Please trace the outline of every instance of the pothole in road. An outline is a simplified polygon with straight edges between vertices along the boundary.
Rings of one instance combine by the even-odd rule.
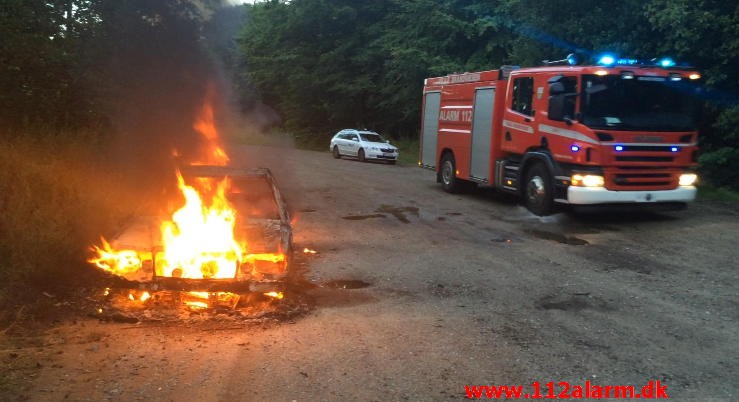
[[[404,207],[395,207],[390,205],[386,205],[382,204],[376,211],[377,212],[390,214],[397,218],[400,221],[404,223],[410,223],[410,220],[407,218],[406,213],[412,214],[417,217],[419,216],[419,208],[410,206]]]
[[[374,218],[383,218],[386,216],[382,214],[370,214],[368,215],[351,215],[342,217],[342,219],[349,220],[362,220]]]
[[[542,298],[535,304],[538,309],[549,310],[576,311],[575,312],[587,309],[599,311],[608,311],[613,309],[607,302],[599,298],[592,296],[588,293],[565,295],[549,295]]]
[[[534,229],[529,229],[524,231],[533,236],[541,239],[555,241],[563,244],[574,245],[586,245],[590,243],[583,239],[562,234]]]
[[[371,286],[371,284],[361,280],[332,280],[324,283],[323,286],[328,288],[341,289],[356,289],[365,288]]]

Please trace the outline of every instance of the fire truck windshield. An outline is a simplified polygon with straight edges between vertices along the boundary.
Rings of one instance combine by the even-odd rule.
[[[593,75],[583,75],[582,107],[581,122],[589,127],[597,129],[655,131],[692,131],[696,129],[697,119],[698,104],[696,93],[700,89],[697,85],[686,80],[673,81],[666,77],[637,76],[630,79],[625,79],[618,75],[597,76]]]

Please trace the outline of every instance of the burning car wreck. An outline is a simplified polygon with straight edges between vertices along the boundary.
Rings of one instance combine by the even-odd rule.
[[[199,310],[235,310],[245,300],[253,300],[255,295],[266,300],[281,300],[290,271],[292,250],[292,228],[289,214],[272,173],[266,168],[241,168],[232,166],[228,155],[220,142],[212,105],[213,91],[209,91],[202,108],[193,125],[201,140],[198,154],[185,163],[176,149],[173,154],[180,162],[172,177],[176,182],[178,191],[168,207],[160,205],[155,216],[137,216],[109,241],[101,237],[101,244],[90,247],[94,254],[88,261],[113,276],[113,284],[103,293],[109,302],[119,295],[124,302],[122,308],[159,306]],[[155,202],[161,205],[166,200],[157,198]]]
[[[170,219],[152,216],[135,218],[130,225],[110,242],[103,241],[103,247],[95,247],[97,256],[89,261],[101,268],[138,284],[138,289],[157,290],[208,291],[273,291],[278,289],[286,277],[292,243],[292,234],[289,216],[272,174],[267,168],[239,169],[222,166],[195,166],[184,167],[178,176],[179,186],[185,199],[185,205],[174,213]],[[202,198],[210,199],[209,206]]]
[[[169,217],[149,216],[137,217],[118,235],[109,242],[102,238],[102,246],[93,246],[94,256],[89,261],[104,270],[122,278],[126,288],[137,291],[128,295],[133,300],[148,301],[155,292],[182,292],[184,296],[176,299],[197,299],[184,304],[202,308],[234,303],[234,295],[256,292],[280,299],[288,275],[292,250],[292,232],[289,214],[272,174],[267,168],[243,169],[223,166],[193,165],[182,168],[177,175],[178,185],[185,203]]]

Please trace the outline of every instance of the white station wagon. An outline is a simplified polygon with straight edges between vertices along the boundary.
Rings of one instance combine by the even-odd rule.
[[[394,164],[399,156],[398,148],[392,145],[385,139],[376,132],[352,129],[345,129],[340,131],[331,139],[329,149],[335,158],[340,158],[344,156],[356,157],[359,161],[374,160],[381,160]]]

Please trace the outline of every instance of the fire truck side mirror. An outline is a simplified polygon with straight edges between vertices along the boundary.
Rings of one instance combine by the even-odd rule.
[[[567,96],[575,95],[566,93],[565,85],[560,81],[556,81],[549,84],[549,90],[550,94],[548,108],[548,117],[550,120],[565,121],[568,125],[572,123],[571,117],[572,110],[567,110]]]
[[[550,83],[549,87],[550,95],[556,95],[563,94],[565,91],[565,87],[563,83],[558,81]]]
[[[557,95],[553,95],[549,97],[548,114],[548,118],[551,120],[564,121],[565,98],[565,94],[559,94]]]

